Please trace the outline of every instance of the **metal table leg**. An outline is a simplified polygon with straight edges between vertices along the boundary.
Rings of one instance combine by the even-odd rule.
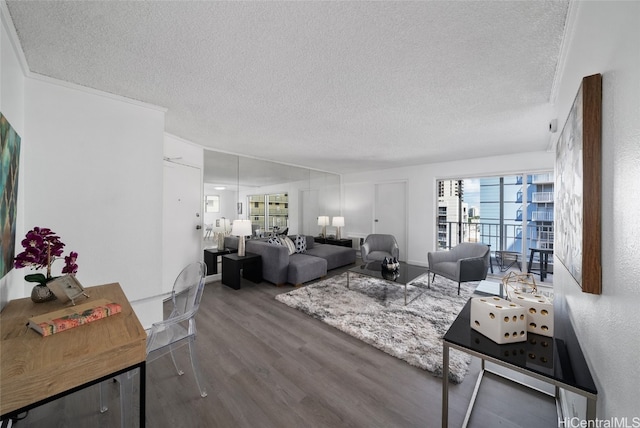
[[[442,422],[442,428],[448,428],[448,386],[449,364],[449,347],[447,343],[443,341],[443,365],[442,388],[442,410],[441,414]]]

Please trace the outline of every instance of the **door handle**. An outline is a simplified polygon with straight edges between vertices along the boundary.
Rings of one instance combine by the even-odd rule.
[[[380,221],[377,219],[375,219],[374,222],[376,222],[376,223]]]
[[[200,225],[196,225],[196,230],[201,230],[202,228],[202,226]]]

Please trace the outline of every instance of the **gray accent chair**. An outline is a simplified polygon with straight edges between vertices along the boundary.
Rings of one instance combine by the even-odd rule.
[[[399,258],[399,248],[396,240],[393,235],[383,234],[371,234],[366,237],[365,241],[361,246],[361,257],[364,262],[381,261],[386,257]]]
[[[488,269],[490,265],[490,246],[478,243],[460,243],[455,247],[448,251],[428,252],[428,268],[434,279],[436,274],[440,275],[451,280],[458,282],[458,294],[460,294],[460,282],[477,281],[486,279]],[[429,275],[428,285],[429,287],[432,280],[431,275]]]

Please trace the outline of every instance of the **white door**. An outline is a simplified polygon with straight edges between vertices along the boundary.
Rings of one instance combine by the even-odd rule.
[[[379,234],[389,234],[395,236],[398,243],[400,255],[399,259],[403,261],[407,260],[406,218],[406,196],[405,191],[406,183],[402,182],[396,183],[383,183],[375,185],[374,233]]]
[[[198,168],[165,161],[164,166],[163,217],[163,294],[171,291],[176,277],[187,264],[203,260],[202,245],[203,234],[202,227],[202,206],[203,208],[201,170]]]

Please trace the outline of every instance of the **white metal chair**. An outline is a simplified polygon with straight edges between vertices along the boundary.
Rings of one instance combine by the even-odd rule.
[[[195,350],[196,328],[195,317],[197,313],[204,289],[204,279],[206,275],[206,265],[202,262],[196,262],[185,267],[175,280],[171,296],[173,308],[169,316],[162,321],[154,323],[148,333],[146,348],[147,354],[147,364],[170,352],[174,366],[179,376],[185,373],[178,367],[173,351],[188,344],[191,363],[195,378],[201,397],[207,396]],[[133,383],[131,379],[137,370],[116,377],[120,384],[121,423],[125,427],[132,413],[131,399],[133,391]],[[100,411],[105,412],[108,408],[107,382],[102,382],[100,386]]]

